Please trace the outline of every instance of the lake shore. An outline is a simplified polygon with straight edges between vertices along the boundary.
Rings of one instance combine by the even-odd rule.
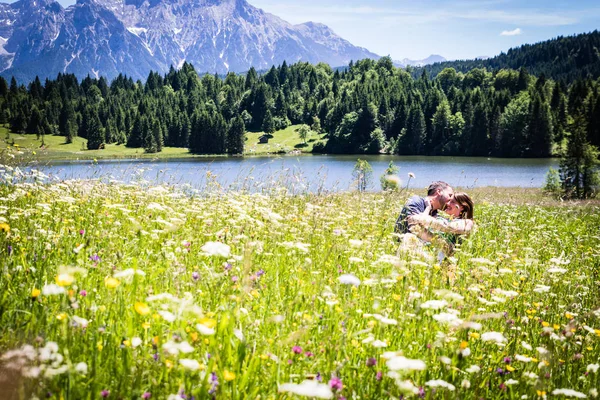
[[[164,146],[161,152],[153,153],[146,153],[143,148],[130,148],[123,145],[107,144],[104,149],[94,150],[87,150],[86,146],[87,140],[76,136],[71,143],[66,144],[64,136],[46,136],[38,139],[35,135],[10,133],[5,126],[0,128],[0,161],[3,157],[2,153],[12,153],[19,162],[26,162],[33,159],[41,161],[70,160],[78,161],[93,160],[146,159],[197,159],[221,157],[239,157],[243,155],[232,155],[198,154],[190,153],[187,148],[171,147]],[[259,138],[265,133],[261,132],[247,132],[244,157],[253,156],[272,156],[288,154],[298,155],[312,152],[313,145],[322,139],[323,135],[314,134],[303,144],[296,131],[298,125],[293,125],[274,133],[268,143],[259,143]]]

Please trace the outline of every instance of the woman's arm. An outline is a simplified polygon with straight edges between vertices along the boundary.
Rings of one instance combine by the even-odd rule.
[[[419,214],[417,215],[409,216],[408,219],[409,224],[415,224],[432,230],[446,233],[461,234],[469,234],[473,228],[474,224],[472,220],[468,219],[457,219],[450,221],[443,219],[436,218],[423,214]]]

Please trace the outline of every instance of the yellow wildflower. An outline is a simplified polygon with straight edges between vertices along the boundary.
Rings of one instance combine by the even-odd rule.
[[[226,381],[230,381],[234,380],[236,376],[235,375],[234,373],[227,370],[225,370],[223,374]]]
[[[548,322],[544,321],[542,323],[543,328],[544,327],[548,327],[550,324]]]
[[[512,372],[516,369],[515,368],[509,365],[507,365],[506,368],[507,371]]]
[[[0,231],[2,231],[6,233],[9,233],[10,231],[10,226],[6,223],[0,223]]]
[[[120,285],[120,281],[118,279],[111,277],[109,277],[105,279],[105,286],[110,289],[113,289],[119,286]]]
[[[74,281],[74,277],[71,275],[67,273],[62,273],[64,274],[59,274],[55,279],[57,285],[62,286],[62,287],[71,285]]]
[[[200,324],[204,325],[209,328],[213,328],[217,325],[217,321],[215,319],[209,318],[203,317],[205,318],[201,318],[199,321]]]
[[[39,289],[35,288],[33,290],[32,288],[31,297],[33,298],[37,298],[41,293],[41,291]]]
[[[57,315],[56,314],[56,318],[60,321],[65,320],[67,318],[67,314],[63,312],[64,313],[61,313]]]
[[[142,328],[147,329],[149,329],[151,325],[149,322],[145,322],[142,324]]]
[[[150,309],[147,304],[146,304],[142,302],[136,302],[134,306],[136,312],[141,315],[147,315],[150,313]]]

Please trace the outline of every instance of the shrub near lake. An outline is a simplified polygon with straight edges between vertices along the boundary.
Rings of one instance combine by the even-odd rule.
[[[10,183],[15,172],[6,166],[0,192],[0,335],[1,385],[5,398],[108,399],[294,398],[361,399],[410,397],[478,399],[508,398],[597,397],[600,383],[599,209],[594,205],[557,204],[546,206],[476,203],[477,231],[441,266],[419,256],[398,252],[392,225],[408,193],[353,193],[322,195],[289,195],[282,189],[260,194],[208,191],[199,196],[168,187],[73,181],[48,184],[25,182]]]

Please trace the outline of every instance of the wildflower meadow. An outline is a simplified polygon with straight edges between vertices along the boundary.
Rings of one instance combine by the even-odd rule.
[[[441,262],[418,252],[400,251],[392,225],[409,194],[425,194],[422,188],[383,193],[291,194],[281,187],[254,193],[214,189],[193,193],[173,186],[103,182],[99,180],[48,182],[41,179],[14,179],[15,169],[1,166],[0,205],[0,390],[6,398],[95,399],[293,399],[298,398],[353,399],[447,398],[480,399],[596,398],[600,389],[600,211],[598,203],[509,203],[499,194],[494,202],[475,198],[476,231],[452,255]]]

